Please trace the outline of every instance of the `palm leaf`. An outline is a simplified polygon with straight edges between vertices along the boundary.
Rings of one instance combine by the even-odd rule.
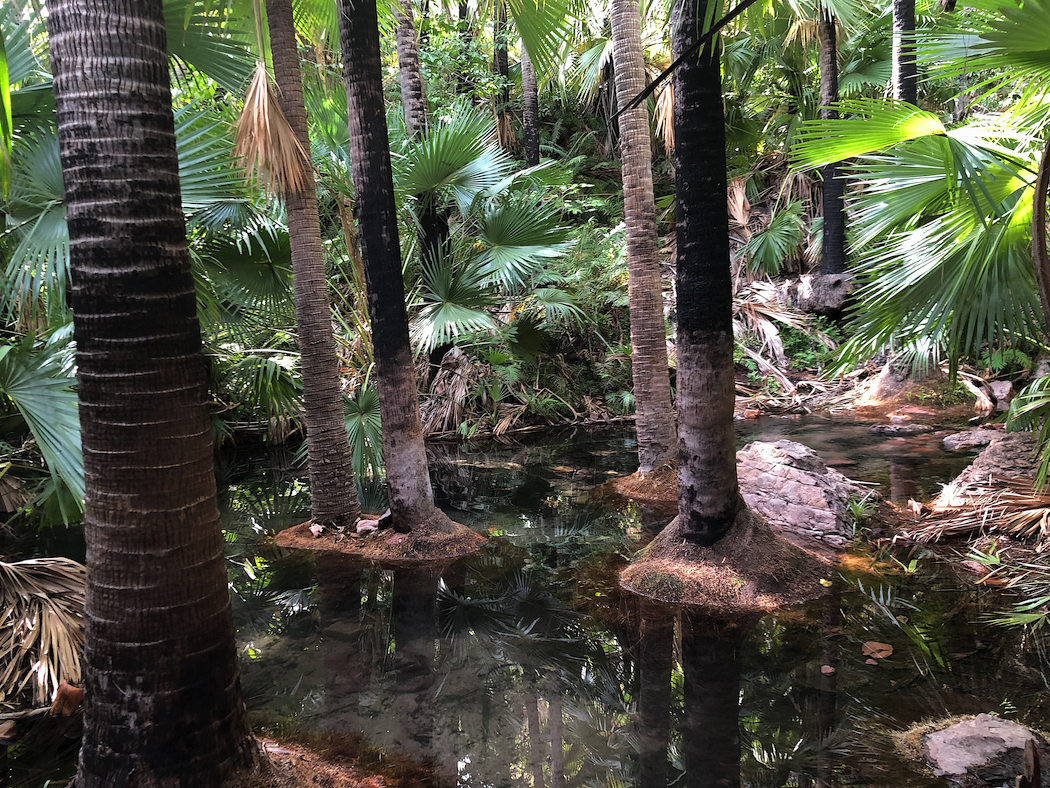
[[[83,620],[85,570],[83,566],[67,558],[43,558],[11,563],[0,562],[0,690],[0,701],[10,701],[29,688],[33,704],[38,706],[49,703],[61,682],[79,683],[81,676],[81,657],[84,633]]]
[[[344,396],[344,415],[351,447],[355,477],[359,480],[378,475],[383,463],[381,419],[378,394],[375,387],[366,383],[352,395]]]
[[[426,259],[422,265],[418,311],[412,322],[412,338],[419,351],[427,354],[436,347],[453,342],[461,336],[493,330],[497,324],[486,310],[497,303],[494,292],[486,286],[486,276],[477,261],[462,261],[462,256],[440,255],[435,259]]]
[[[522,287],[550,260],[565,254],[571,246],[568,231],[558,225],[554,206],[537,205],[527,195],[509,200],[488,210],[478,220],[478,233],[481,243],[479,258],[482,264],[481,273],[508,288]]]
[[[164,0],[164,11],[169,53],[176,60],[190,65],[216,82],[225,90],[235,95],[242,95],[244,86],[250,78],[256,61],[246,43],[246,36],[234,27],[224,5],[203,0]]]
[[[82,509],[85,488],[77,400],[73,387],[72,355],[68,346],[59,343],[36,346],[33,337],[29,336],[18,343],[5,345],[0,361],[0,390],[10,398],[27,422],[54,479],[69,488],[77,506],[62,513],[68,522],[76,519]]]
[[[571,29],[569,13],[569,4],[567,0],[508,0],[508,9],[522,38],[522,44],[536,67],[537,74],[557,74],[558,53],[563,42],[567,40]]]

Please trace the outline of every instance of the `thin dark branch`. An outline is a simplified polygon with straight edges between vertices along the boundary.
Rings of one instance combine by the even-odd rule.
[[[626,111],[634,109],[641,105],[673,71],[689,58],[694,55],[722,29],[758,0],[743,0],[740,4],[714,24],[710,29],[699,38],[697,42],[686,51],[659,75],[642,91],[632,99],[610,119],[610,123],[615,120]]]

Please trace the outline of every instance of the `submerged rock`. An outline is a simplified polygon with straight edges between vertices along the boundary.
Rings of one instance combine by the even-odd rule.
[[[926,433],[934,431],[934,427],[925,424],[913,423],[892,423],[890,424],[877,424],[869,428],[869,432],[873,434],[881,434],[895,436],[902,436]]]
[[[774,443],[754,442],[737,453],[739,483],[744,500],[752,510],[762,514],[775,527],[812,537],[836,547],[844,546],[853,536],[853,522],[849,512],[849,501],[878,497],[873,490],[828,467],[813,450],[797,442],[782,440]]]
[[[1030,739],[1035,741],[1044,763],[1050,756],[1046,741],[1039,735],[1016,723],[986,714],[982,714],[923,737],[923,749],[928,763],[936,776],[946,778],[951,785],[975,788],[986,786],[1013,785],[1015,777],[1023,772],[1023,756],[1026,743]]]
[[[943,446],[946,451],[960,452],[969,451],[989,445],[993,441],[1002,436],[1000,431],[992,429],[979,428],[951,434],[943,439]]]
[[[1040,461],[1036,448],[1036,442],[1032,433],[998,433],[991,442],[964,471],[942,490],[939,496],[931,505],[933,509],[963,506],[972,498],[994,487],[993,480],[998,477],[1020,477],[1035,480]]]

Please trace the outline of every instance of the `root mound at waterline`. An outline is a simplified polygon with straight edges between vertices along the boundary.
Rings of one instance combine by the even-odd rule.
[[[275,536],[277,546],[303,549],[337,552],[390,567],[409,566],[445,559],[457,559],[478,550],[487,540],[481,535],[463,525],[453,522],[439,510],[435,515],[413,526],[411,533],[399,533],[389,527],[361,536],[330,529],[317,538],[311,533],[309,521],[283,530]]]
[[[610,482],[611,487],[619,494],[632,500],[648,503],[671,503],[677,506],[677,486],[678,470],[677,463],[662,466],[643,476],[638,472],[625,477],[616,478]]]
[[[739,512],[730,533],[711,547],[700,547],[684,539],[681,518],[675,518],[621,574],[619,584],[628,591],[664,602],[698,606],[728,613],[763,612],[817,598],[823,590],[819,581],[828,573],[829,563],[776,535],[761,516],[744,507]]]

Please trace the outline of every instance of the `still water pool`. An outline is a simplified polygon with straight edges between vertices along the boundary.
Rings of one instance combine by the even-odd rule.
[[[897,733],[920,721],[955,714],[990,712],[1048,729],[1049,674],[1044,638],[984,624],[981,617],[1004,602],[927,551],[887,548],[877,557],[859,548],[844,569],[829,573],[829,594],[813,604],[751,621],[716,622],[657,604],[642,605],[617,589],[616,572],[659,523],[655,514],[593,492],[610,478],[633,470],[636,457],[632,431],[578,429],[503,447],[430,447],[436,498],[454,519],[490,535],[488,546],[459,564],[396,571],[272,547],[270,533],[308,518],[309,500],[302,479],[265,459],[229,469],[222,495],[245,694],[254,724],[381,772],[389,785],[665,788],[669,786],[933,786],[945,783],[917,772],[897,746]],[[969,461],[945,454],[932,436],[898,439],[868,434],[868,425],[808,417],[739,423],[740,442],[787,437],[809,445],[846,475],[875,483],[896,502],[930,497]],[[873,660],[862,652],[869,641],[889,645],[893,653]]]

